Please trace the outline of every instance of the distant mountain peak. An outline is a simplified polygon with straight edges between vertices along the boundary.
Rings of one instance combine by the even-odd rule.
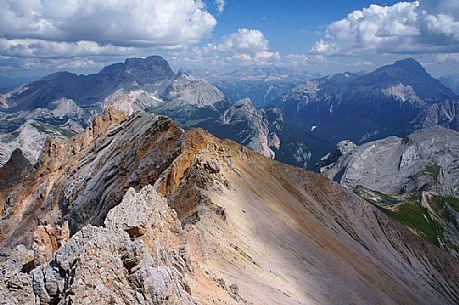
[[[137,65],[158,66],[166,66],[170,68],[168,62],[163,57],[159,56],[148,56],[150,57],[142,58],[127,58],[124,63],[126,65],[124,66]]]
[[[420,62],[419,62],[413,58],[409,57],[409,58],[402,59],[397,61],[392,65],[394,66],[398,66],[416,68],[423,68]]]
[[[403,71],[405,73],[412,73],[414,74],[430,76],[424,68],[419,62],[412,58],[408,58],[400,60],[399,60],[392,64],[387,65],[383,66],[376,70],[377,71],[388,71],[396,69],[399,70]]]
[[[454,93],[448,88],[441,84],[437,79],[433,78],[419,62],[412,58],[407,58],[395,62],[395,63],[381,67],[371,73],[365,75],[366,80],[368,83],[379,84],[384,87],[390,87],[400,84],[412,86],[417,95],[427,102],[432,103],[456,97]]]
[[[136,73],[139,77],[146,76],[142,74],[149,72],[149,70],[153,70],[155,73],[155,77],[161,76],[165,76],[170,77],[174,76],[174,72],[169,65],[169,63],[163,58],[159,56],[151,56],[146,58],[130,58],[126,59],[124,65],[125,71],[127,71],[131,74]]]

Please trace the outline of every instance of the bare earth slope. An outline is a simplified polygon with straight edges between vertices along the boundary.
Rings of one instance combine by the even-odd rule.
[[[5,255],[1,263],[0,298],[8,304],[33,304],[36,299],[42,304],[82,304],[87,303],[138,304],[455,304],[459,302],[459,260],[423,240],[344,188],[316,174],[273,161],[230,141],[221,141],[199,129],[181,130],[172,120],[147,114],[135,113],[129,117],[116,111],[109,111],[82,134],[70,139],[49,143],[32,175],[16,178],[6,184],[0,184],[1,248]],[[16,169],[20,172],[20,164],[13,164]]]

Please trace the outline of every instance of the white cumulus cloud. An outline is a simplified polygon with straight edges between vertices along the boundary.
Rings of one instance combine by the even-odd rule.
[[[100,45],[96,42],[83,40],[74,42],[56,41],[50,41],[34,39],[8,39],[0,38],[0,54],[4,56],[17,57],[43,58],[50,57],[58,57],[67,58],[71,57],[92,56],[102,55],[106,56],[111,55],[127,55],[135,53],[136,49],[132,47],[117,46],[109,45]]]
[[[221,51],[234,53],[247,52],[255,52],[259,51],[268,50],[269,46],[269,42],[268,41],[260,30],[252,29],[241,28],[236,32],[229,35],[223,38],[222,42],[217,45],[217,49]]]
[[[68,68],[84,70],[127,57],[165,53],[172,49],[184,49],[210,36],[217,23],[215,17],[207,11],[204,0],[86,0],[82,1],[72,0],[67,1],[55,0],[0,0],[0,69],[25,69],[29,70],[47,68],[47,70]],[[219,8],[223,11],[224,1],[218,1]]]
[[[126,45],[182,45],[197,42],[210,34],[216,25],[216,20],[213,15],[206,11],[205,6],[201,0],[97,0],[75,1],[47,0],[2,0],[0,4],[0,37],[7,39],[36,39],[48,41],[93,41],[99,44]]]
[[[374,53],[390,53],[401,54],[448,52],[459,52],[459,0],[422,0],[411,2],[400,2],[390,6],[371,5],[367,8],[350,13],[346,17],[327,26],[325,37],[317,41],[311,51],[316,54],[333,55],[356,55]]]

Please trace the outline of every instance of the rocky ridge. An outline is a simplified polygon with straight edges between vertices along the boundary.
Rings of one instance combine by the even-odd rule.
[[[458,287],[459,259],[428,243],[350,192],[318,175],[273,161],[230,141],[221,141],[198,129],[182,130],[172,120],[143,113],[126,114],[110,110],[82,134],[70,139],[49,142],[32,174],[27,177],[18,175],[0,186],[0,203],[9,203],[0,209],[2,215],[0,245],[6,258],[1,264],[0,295],[11,303],[63,304],[71,300],[77,304],[105,300],[115,304],[136,303],[241,304],[257,303],[270,304],[329,304],[380,303],[415,304],[455,304],[459,299]],[[20,168],[28,163],[19,156],[4,166]]]

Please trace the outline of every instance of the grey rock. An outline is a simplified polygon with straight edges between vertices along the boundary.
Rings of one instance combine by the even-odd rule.
[[[175,78],[165,91],[164,96],[166,99],[173,100],[183,101],[190,105],[195,105],[199,107],[209,106],[211,107],[217,103],[224,101],[224,96],[222,92],[205,80],[195,78],[186,74],[182,74]]]
[[[115,304],[195,304],[189,293],[189,286],[185,278],[185,269],[177,269],[177,260],[181,260],[172,249],[173,245],[180,245],[182,230],[175,213],[168,207],[167,203],[151,186],[147,186],[138,193],[133,189],[129,190],[120,204],[110,211],[105,222],[106,228],[89,226],[84,227],[59,249],[49,262],[34,269],[29,275],[21,272],[19,268],[34,256],[22,246],[16,249],[3,269],[7,271],[6,281],[12,277],[18,280],[22,279],[26,282],[18,284],[24,300],[35,300],[40,304],[82,304],[89,302],[100,304],[108,302]],[[14,287],[8,286],[0,286],[0,292],[9,301],[15,294]],[[145,233],[141,235],[128,235],[135,228],[142,228]]]
[[[408,194],[419,191],[428,191],[442,195],[459,196],[459,132],[439,127],[433,127],[416,131],[407,138],[390,137],[377,141],[367,143],[357,147],[352,151],[341,156],[335,163],[322,168],[323,174],[346,187],[352,189],[359,185],[388,194]]]
[[[276,110],[271,110],[257,109],[253,107],[250,99],[243,99],[234,104],[223,113],[220,120],[223,125],[230,125],[234,126],[241,125],[245,127],[240,129],[239,133],[231,137],[243,145],[270,158],[274,158],[275,156],[273,149],[279,149],[281,144],[279,139],[275,131],[269,125],[278,121],[282,121],[283,119],[281,114],[277,111],[278,117],[274,120],[268,120],[267,115],[268,111],[276,112]]]
[[[12,252],[6,261],[2,264],[0,264],[0,304],[4,305],[23,304],[34,304],[35,299],[32,290],[32,281],[28,273],[34,268],[34,258],[33,251],[29,250],[24,245],[18,245]]]
[[[204,166],[210,173],[218,173],[220,170],[220,166],[216,160],[214,159],[209,159],[211,160],[207,160]]]
[[[412,128],[415,129],[431,127],[436,126],[440,126],[458,131],[459,131],[459,101],[455,100],[449,100],[443,102],[437,103],[430,105],[423,110],[416,118],[412,125]]]
[[[344,155],[345,155],[354,151],[357,146],[356,144],[351,141],[347,140],[345,140],[338,143],[335,150],[329,153],[323,157],[321,159],[318,163],[317,166],[320,171],[320,172],[324,172],[328,170],[334,163],[338,161],[338,159]]]

